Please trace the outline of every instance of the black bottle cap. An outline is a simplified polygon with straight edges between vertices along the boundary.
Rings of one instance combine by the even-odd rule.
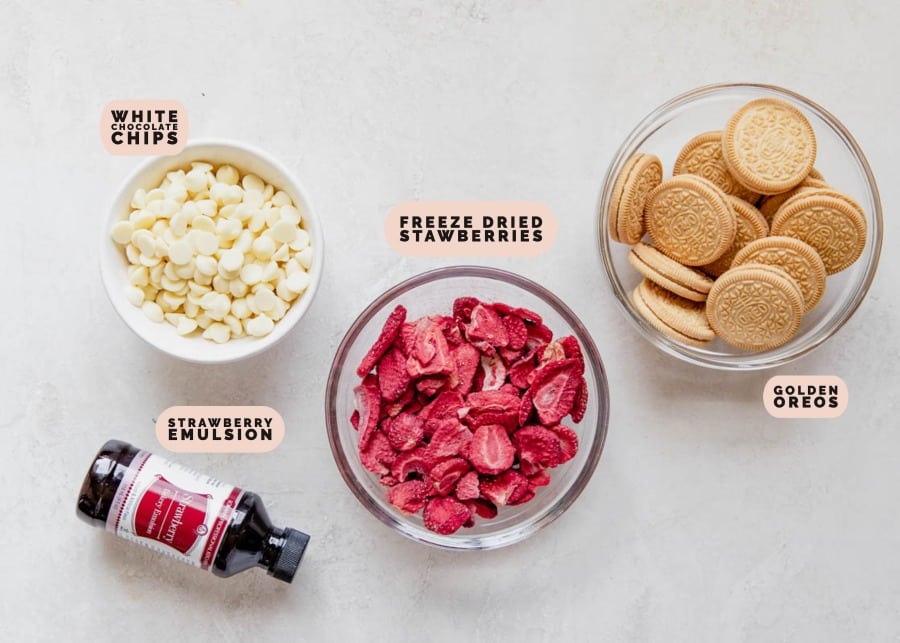
[[[269,567],[268,574],[277,579],[289,583],[291,582],[300,563],[310,537],[305,533],[289,528],[285,528],[283,534],[284,542],[277,557]]]

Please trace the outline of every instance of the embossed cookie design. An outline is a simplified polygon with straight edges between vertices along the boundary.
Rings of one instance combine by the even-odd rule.
[[[734,241],[728,250],[717,260],[702,267],[707,274],[717,277],[729,269],[737,253],[748,244],[769,235],[769,227],[763,215],[752,205],[734,196],[729,196],[729,200],[736,214],[736,232]]]
[[[817,305],[824,293],[826,282],[826,270],[824,264],[815,249],[800,240],[791,237],[773,236],[755,241],[747,245],[735,256],[732,266],[736,267],[750,263],[776,266],[782,269],[797,282],[804,300],[804,315]]]
[[[709,324],[718,336],[726,342],[739,348],[754,351],[768,350],[782,345],[790,340],[798,330],[803,314],[803,298],[798,284],[784,271],[776,267],[759,264],[746,264],[729,270],[716,280],[709,294],[706,309]]]
[[[663,182],[648,197],[645,213],[645,222],[648,233],[658,249],[670,257],[687,266],[700,266],[711,263],[723,255],[733,242],[736,232],[736,215],[725,194],[714,184],[706,179],[692,175],[681,175]]]
[[[786,191],[802,182],[811,172],[816,156],[816,141],[813,128],[804,115],[795,107],[784,101],[772,98],[762,98],[750,102],[737,111],[726,124],[722,140],[724,158],[729,171],[745,186],[762,194],[775,194]]]
[[[863,252],[866,241],[866,222],[863,213],[847,200],[828,195],[812,194],[788,203],[779,210],[772,222],[772,234],[797,238],[813,247],[821,258],[829,275],[842,271],[856,261]]]
[[[698,135],[689,141],[680,152],[674,163],[673,175],[690,174],[700,176],[711,181],[727,194],[732,195],[751,203],[755,203],[761,195],[757,192],[749,189],[735,179],[728,169],[723,155],[722,144],[722,131],[717,130]]]

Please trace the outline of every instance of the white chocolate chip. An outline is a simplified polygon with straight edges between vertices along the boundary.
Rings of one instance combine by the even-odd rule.
[[[244,326],[248,334],[254,337],[263,337],[269,334],[274,327],[274,322],[268,317],[264,315],[259,315],[244,321]]]
[[[233,248],[222,253],[219,263],[220,268],[230,274],[237,273],[241,269],[244,259],[244,254],[239,250]]]
[[[240,273],[240,280],[247,285],[251,286],[260,282],[263,274],[263,267],[255,263],[251,263],[242,267]]]
[[[259,287],[254,290],[254,300],[258,309],[264,312],[270,311],[275,306],[276,296],[271,289],[263,287]]]
[[[241,184],[245,191],[259,191],[261,194],[265,187],[264,181],[257,176],[252,174],[248,174],[243,177]]]
[[[197,321],[187,316],[181,316],[178,320],[176,330],[179,335],[184,336],[193,332],[198,326]]]
[[[287,287],[294,293],[301,294],[306,290],[310,284],[311,280],[308,274],[304,271],[297,271],[286,278]]]
[[[308,247],[298,252],[295,257],[299,263],[304,269],[309,270],[312,264],[313,258],[313,247]]]
[[[205,339],[211,340],[218,344],[222,344],[228,341],[231,336],[231,330],[227,324],[219,322],[216,322],[209,325],[204,331],[202,335]]]
[[[169,246],[169,257],[172,262],[177,265],[185,265],[189,263],[193,257],[193,247],[191,243],[188,239],[182,239],[177,241]]]
[[[140,307],[143,305],[145,298],[144,291],[140,288],[131,284],[130,286],[126,287],[126,298],[134,307]]]
[[[291,205],[292,202],[290,197],[284,192],[279,190],[272,196],[271,200],[273,204],[280,207],[282,206]]]
[[[271,259],[275,252],[275,242],[270,237],[264,236],[260,236],[253,241],[252,248],[254,254],[258,259],[266,260]]]
[[[208,255],[213,255],[218,248],[218,238],[211,232],[199,230],[192,230],[189,234],[194,247],[199,254]]]
[[[145,301],[142,306],[142,310],[149,320],[160,323],[164,320],[163,312],[160,306],[153,301]]]
[[[217,182],[221,182],[230,185],[237,185],[240,178],[239,172],[232,165],[222,165],[217,169],[215,174]]]
[[[134,232],[134,227],[130,221],[119,221],[112,227],[111,236],[115,243],[123,246],[129,243]]]

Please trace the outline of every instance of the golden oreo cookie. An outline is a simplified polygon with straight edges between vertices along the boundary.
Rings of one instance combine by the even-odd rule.
[[[699,135],[690,140],[683,148],[675,161],[673,175],[690,174],[700,176],[711,181],[727,194],[736,196],[748,202],[755,203],[761,195],[747,188],[732,176],[724,160],[722,149],[722,131],[711,131]]]
[[[713,280],[698,270],[685,266],[670,258],[652,246],[641,242],[632,248],[627,257],[630,264],[645,277],[664,288],[680,296],[690,300],[700,302],[705,301]]]
[[[748,244],[752,242],[767,236],[769,232],[769,227],[764,217],[755,207],[743,200],[733,196],[729,196],[729,200],[736,214],[736,233],[733,243],[725,253],[715,261],[702,267],[703,271],[710,275],[717,277],[729,269],[737,253]]]
[[[826,270],[824,264],[815,249],[798,239],[782,236],[773,236],[760,239],[749,244],[737,253],[732,264],[733,268],[750,263],[776,266],[782,269],[796,281],[801,291],[804,301],[804,314],[813,309],[824,294],[826,283]]]
[[[648,279],[644,279],[635,289],[632,294],[632,302],[643,317],[657,330],[683,343],[698,347],[706,346],[715,336],[707,321],[703,304],[685,299],[662,288]]]
[[[648,197],[645,212],[645,226],[657,249],[686,266],[699,266],[711,263],[723,255],[734,241],[736,230],[736,216],[727,196],[715,184],[701,177],[685,174],[663,181]]]
[[[741,349],[756,351],[768,350],[784,344],[796,334],[803,316],[803,298],[798,284],[784,271],[773,266],[757,264],[746,264],[731,269],[718,278],[711,289],[707,302],[706,311],[709,323],[716,334],[726,342]]]
[[[663,170],[660,159],[656,155],[637,153],[628,159],[620,172],[614,185],[608,216],[608,233],[613,240],[630,244],[636,244],[644,236],[644,208],[647,197],[653,189],[661,183]]]
[[[733,115],[726,125],[722,140],[724,159],[731,174],[745,186],[762,194],[777,194],[788,190],[802,182],[812,170],[816,155],[816,141],[814,131],[806,117],[793,105],[774,98],[761,98],[746,104]]]
[[[805,242],[814,248],[821,258],[825,266],[827,274],[834,274],[848,267],[857,260],[864,250],[866,239],[866,221],[861,209],[852,201],[825,194],[803,195],[782,207],[774,217],[771,228],[772,235],[793,237]]]

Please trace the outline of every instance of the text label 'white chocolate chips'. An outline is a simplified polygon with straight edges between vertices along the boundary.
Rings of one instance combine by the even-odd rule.
[[[130,216],[114,224],[109,235],[123,249],[129,264],[124,294],[130,304],[140,308],[151,321],[170,323],[181,336],[198,336],[219,343],[246,336],[264,338],[310,285],[309,271],[315,250],[310,244],[310,235],[304,227],[303,212],[287,194],[253,174],[243,174],[230,164],[217,166],[203,161],[192,163],[189,170],[170,171],[160,185],[149,190],[139,189],[132,195]]]

